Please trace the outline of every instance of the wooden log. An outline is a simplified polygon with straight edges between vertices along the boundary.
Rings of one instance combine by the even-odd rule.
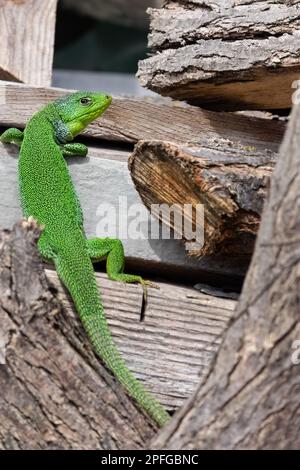
[[[121,386],[104,367],[95,355],[82,329],[78,316],[67,316],[54,290],[47,280],[35,245],[40,232],[35,225],[24,221],[15,227],[11,233],[0,231],[0,306],[1,332],[6,331],[5,352],[5,364],[0,365],[0,412],[1,416],[0,449],[116,449],[141,448],[155,432],[155,428],[148,419],[129,398]]]
[[[141,273],[145,271],[183,281],[188,280],[198,282],[205,278],[205,282],[219,282],[232,285],[236,288],[240,284],[248,265],[248,259],[238,265],[232,257],[216,256],[207,256],[200,260],[193,260],[188,257],[180,240],[172,239],[164,239],[161,234],[157,239],[151,238],[151,224],[147,209],[142,205],[138,194],[135,189],[129,173],[127,163],[130,153],[123,150],[93,147],[89,147],[89,155],[88,159],[77,157],[67,159],[70,171],[83,208],[87,237],[106,236],[120,237],[123,241],[126,255],[128,269],[132,269]],[[10,145],[6,146],[0,143],[0,227],[10,228],[21,218],[21,213],[18,194],[17,179],[18,148]],[[130,226],[135,220],[135,214],[141,216],[141,226],[137,229],[138,233],[131,233]],[[106,221],[111,231],[106,230]]]
[[[158,7],[162,4],[161,0],[130,0],[130,7],[128,1],[129,0],[111,0],[107,1],[91,0],[86,0],[83,2],[79,0],[63,0],[62,5],[67,8],[72,9],[88,16],[113,23],[134,27],[140,29],[146,29],[149,22],[146,12],[147,7],[153,6],[154,7]]]
[[[24,0],[20,1],[2,0],[0,11],[0,40],[1,44],[0,53],[0,80],[10,80],[38,86],[50,86],[51,82],[54,45],[56,10],[57,0]]]
[[[134,143],[140,140],[165,140],[183,143],[190,142],[200,142],[204,139],[229,139],[234,143],[239,143],[246,146],[253,146],[259,149],[277,151],[285,129],[285,124],[277,121],[238,115],[231,113],[220,113],[207,111],[169,100],[161,102],[151,98],[141,99],[115,97],[111,106],[101,118],[97,120],[86,129],[84,135],[88,137],[128,143]],[[23,85],[5,82],[0,82],[0,125],[23,127],[32,114],[49,102],[71,91],[62,89],[29,87]]]
[[[150,10],[151,17],[149,43],[153,56],[140,62],[138,74],[141,85],[161,94],[213,109],[231,110],[246,109],[278,109],[291,108],[292,84],[299,78],[300,66],[299,1],[285,2],[265,1],[229,2],[220,0],[215,2],[206,2],[167,1],[163,8]]]
[[[166,2],[165,8],[158,9],[152,8],[147,9],[151,20],[151,30],[147,40],[150,50],[159,50],[185,46],[203,39],[217,39],[234,40],[241,38],[267,37],[293,33],[300,26],[299,11],[299,1],[291,2],[260,1],[256,2],[234,2],[219,1],[207,2],[206,9],[203,0],[196,3],[199,7],[191,9],[192,2],[178,0]],[[210,2],[211,8],[207,7]]]
[[[155,439],[152,447],[162,449],[265,449],[300,449],[300,435],[299,390],[300,386],[299,355],[300,322],[299,317],[299,294],[300,244],[299,237],[300,215],[300,172],[299,157],[300,135],[300,105],[295,105],[278,163],[272,177],[270,196],[265,208],[252,262],[234,318],[226,333],[217,357],[205,384],[201,383],[197,391],[167,427]]]
[[[1,416],[0,449],[107,449],[142,448],[156,429],[128,398],[119,384],[105,369],[93,352],[69,297],[61,286],[54,271],[47,270],[45,275],[36,248],[36,242],[39,232],[34,224],[23,221],[15,226],[12,232],[0,231],[0,307],[1,333],[5,347],[3,356],[5,360],[0,367],[0,410]],[[192,289],[163,283],[159,284],[160,290],[150,288],[144,323],[139,322],[142,294],[140,286],[122,284],[108,280],[105,275],[97,275],[105,309],[115,342],[130,368],[149,390],[171,410],[181,405],[184,399],[191,394],[200,377],[204,377],[221,341],[221,337],[233,313],[236,302],[203,295]]]
[[[268,184],[276,159],[277,155],[268,151],[262,152],[253,147],[233,146],[227,141],[217,143],[213,141],[201,146],[179,146],[173,143],[153,141],[139,141],[129,161],[130,172],[136,188],[145,204],[152,213],[168,224],[185,240],[187,249],[190,255],[197,256],[219,253],[241,256],[252,254],[254,243],[260,220],[263,204],[267,194]],[[186,226],[175,215],[171,218],[168,211],[152,212],[155,204],[165,204],[170,208],[178,208],[185,218],[191,222],[192,231],[186,230]],[[199,219],[196,209],[198,205],[204,205],[204,242],[200,238],[203,220]],[[187,205],[191,205],[194,209],[191,213]]]

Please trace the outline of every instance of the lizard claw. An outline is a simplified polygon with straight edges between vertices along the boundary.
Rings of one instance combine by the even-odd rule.
[[[147,286],[151,288],[158,289],[160,289],[160,286],[157,284],[147,280],[146,279],[143,283]]]
[[[156,284],[150,281],[142,279],[141,282],[141,284],[143,288],[144,297],[144,301],[146,304],[147,299],[148,287],[158,289],[160,289],[160,287]]]
[[[157,289],[161,289],[160,288],[157,284],[150,282],[152,281],[143,280],[142,278],[141,283],[143,290],[143,299],[142,306],[141,310],[140,321],[143,321],[145,316],[145,312],[147,301],[148,287]]]

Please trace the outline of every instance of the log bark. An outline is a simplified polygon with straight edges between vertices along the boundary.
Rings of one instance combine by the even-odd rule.
[[[38,2],[34,0],[13,1],[9,0],[1,0],[0,9],[0,80],[8,80],[20,82],[35,86],[50,86],[52,74],[52,66],[54,47],[55,24],[57,0],[41,0]]]
[[[104,367],[94,354],[77,317],[68,317],[54,289],[47,280],[35,245],[40,232],[34,222],[23,222],[15,226],[12,232],[0,231],[0,311],[2,343],[4,347],[5,364],[0,365],[0,412],[1,418],[0,449],[116,449],[141,448],[155,432],[155,427],[128,397],[121,386]]]
[[[244,109],[278,109],[291,107],[292,83],[298,79],[300,70],[299,0],[287,2],[249,0],[236,2],[223,0],[211,1],[176,1],[168,0],[162,9],[150,9],[150,25],[149,46],[153,56],[140,62],[138,76],[142,85],[161,94],[213,109],[233,110]]]
[[[260,149],[277,151],[285,129],[285,123],[279,121],[238,115],[231,113],[220,113],[207,111],[169,100],[163,101],[149,98],[141,99],[114,97],[112,104],[102,117],[90,125],[83,134],[88,137],[126,143],[135,143],[139,140],[166,140],[180,143],[193,142],[201,143],[203,139],[229,139],[234,142],[247,146],[253,146]],[[69,94],[71,90],[32,87],[6,82],[0,82],[0,125],[23,127],[34,112],[38,111],[41,107],[65,94]]]
[[[177,235],[184,239],[188,253],[193,256],[200,256],[212,254],[230,254],[240,258],[252,254],[255,238],[258,230],[263,204],[267,195],[269,179],[277,157],[276,153],[259,151],[255,148],[233,145],[229,141],[217,142],[213,140],[200,147],[190,146],[179,146],[173,143],[154,141],[142,141],[137,144],[129,162],[130,172],[136,188],[144,203],[153,214],[172,227]],[[194,234],[185,229],[186,225],[178,222],[178,217],[169,217],[168,211],[158,213],[153,210],[155,204],[177,207],[194,228],[196,239],[193,238]],[[197,233],[199,242],[199,233],[196,229],[202,227],[203,221],[197,219],[198,215],[196,210],[198,205],[204,205],[204,241],[197,246]],[[190,213],[187,205],[191,205],[193,209]]]
[[[76,10],[85,15],[105,21],[118,24],[134,27],[140,29],[146,29],[149,22],[146,12],[147,7],[157,7],[161,6],[162,2],[161,0],[108,0],[110,1],[102,0],[86,0],[83,2],[79,0],[63,0],[62,4],[67,8]]]
[[[224,338],[215,362],[207,379],[167,427],[154,439],[153,448],[192,449],[300,449],[300,428],[299,395],[300,388],[299,355],[295,349],[300,337],[299,304],[300,243],[299,238],[300,214],[300,167],[299,163],[300,127],[300,105],[295,105],[281,151],[280,158],[272,178],[270,197],[265,207],[255,251],[235,316]]]

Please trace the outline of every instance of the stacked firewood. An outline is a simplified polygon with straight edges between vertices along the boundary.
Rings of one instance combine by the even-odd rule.
[[[96,275],[113,338],[130,369],[171,413],[180,408],[166,428],[159,432],[93,353],[71,301],[50,266],[46,270],[35,246],[42,230],[33,220],[21,221],[17,184],[18,147],[0,145],[0,449],[229,449],[300,448],[299,383],[299,323],[300,129],[300,106],[295,105],[287,130],[287,117],[300,73],[299,0],[179,0],[165,1],[162,9],[150,9],[151,28],[149,42],[152,56],[140,63],[138,75],[142,85],[176,100],[113,97],[113,105],[80,136],[89,147],[88,159],[68,159],[70,171],[84,210],[86,235],[96,237],[102,202],[116,209],[122,196],[132,208],[142,200],[149,209],[154,205],[204,207],[204,241],[196,248],[184,231],[178,233],[186,243],[186,251],[178,240],[124,238],[127,268],[150,277],[155,274],[159,289],[149,289],[144,322],[139,321],[143,303],[142,286],[124,285],[108,280],[103,272]],[[56,0],[3,1],[0,17],[0,128],[15,126],[22,130],[33,113],[49,102],[70,91],[48,87],[51,81]],[[97,15],[106,18],[113,11],[121,11],[125,2],[65,2],[86,11],[98,3],[107,7]],[[251,258],[251,263],[239,302],[228,297],[240,286]],[[195,226],[194,211],[188,214],[191,227]],[[201,293],[192,286],[196,280],[202,284]],[[111,209],[108,225],[116,220]],[[144,17],[139,8],[134,17]],[[25,18],[30,27],[22,29]]]
[[[151,56],[139,64],[138,77],[141,84],[158,93],[199,106],[216,110],[219,117],[206,111],[206,116],[213,124],[219,135],[213,138],[209,133],[194,135],[190,121],[186,120],[180,124],[185,130],[184,139],[174,139],[143,141],[136,146],[130,162],[131,175],[143,201],[150,208],[152,204],[166,203],[171,204],[202,204],[205,210],[204,233],[204,242],[201,247],[188,249],[191,255],[199,256],[220,253],[241,258],[252,253],[264,201],[268,192],[269,179],[277,158],[277,145],[280,140],[285,124],[279,121],[278,113],[286,115],[292,104],[292,97],[300,71],[299,1],[283,2],[242,0],[237,2],[221,0],[210,1],[196,0],[168,0],[161,9],[148,9],[151,18],[149,40]],[[249,113],[263,118],[258,121],[251,119],[251,143],[248,124],[240,113],[224,112],[229,110],[261,110]],[[239,128],[239,133],[233,133],[227,125],[234,120]],[[195,226],[196,210],[190,221]],[[271,132],[266,140],[266,136],[271,127]],[[179,229],[173,224],[174,231]],[[187,238],[183,230],[182,237]]]

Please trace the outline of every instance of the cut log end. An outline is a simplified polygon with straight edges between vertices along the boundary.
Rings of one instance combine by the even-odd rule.
[[[235,148],[228,146],[228,142],[198,147],[192,146],[182,146],[172,143],[153,141],[148,142],[142,141],[137,144],[129,162],[130,172],[135,185],[144,203],[153,214],[171,227],[186,242],[190,256],[199,256],[215,253],[240,256],[249,256],[253,251],[254,243],[259,224],[264,200],[267,194],[269,178],[276,158],[275,154],[263,153],[247,147],[239,146]],[[184,224],[177,224],[176,214],[177,206],[184,218]],[[204,221],[198,218],[197,208],[202,205],[204,209]],[[191,239],[185,231],[185,222],[191,232],[196,233],[196,239]],[[157,205],[165,205],[171,208],[169,212],[158,211]],[[204,237],[202,244],[198,247],[202,229]]]

